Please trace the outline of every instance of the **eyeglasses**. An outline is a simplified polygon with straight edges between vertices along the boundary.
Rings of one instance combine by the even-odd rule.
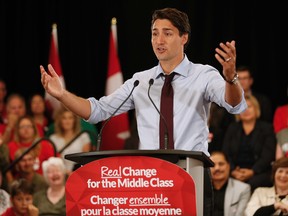
[[[19,129],[32,128],[33,128],[33,125],[23,125],[19,126]]]

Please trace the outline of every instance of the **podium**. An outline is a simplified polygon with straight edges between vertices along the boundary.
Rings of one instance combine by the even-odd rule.
[[[204,168],[212,167],[214,164],[208,156],[202,152],[195,151],[175,150],[169,149],[165,150],[161,149],[162,150],[118,150],[100,151],[80,153],[77,153],[65,155],[65,159],[73,161],[81,165],[84,165],[93,161],[110,157],[133,156],[137,157],[142,156],[157,158],[163,160],[173,163],[184,169],[188,174],[192,176],[194,183],[195,181],[196,197],[196,207],[197,215],[203,215],[204,191]]]

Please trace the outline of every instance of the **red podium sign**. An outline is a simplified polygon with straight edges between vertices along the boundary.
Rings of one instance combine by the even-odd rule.
[[[151,157],[141,156],[118,156],[101,159],[88,163],[74,171],[68,179],[66,185],[66,211],[68,216],[90,216],[94,215],[101,216],[114,216],[116,215],[127,216],[131,215],[136,216],[191,216],[196,215],[196,204],[195,185],[191,176],[184,170],[180,167],[167,161]]]

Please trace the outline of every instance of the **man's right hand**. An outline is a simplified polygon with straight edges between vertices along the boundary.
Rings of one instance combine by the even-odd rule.
[[[52,96],[58,99],[60,99],[64,93],[65,89],[63,87],[61,83],[58,75],[53,68],[51,64],[50,65],[49,63],[48,68],[49,73],[47,73],[42,65],[40,65],[41,78],[41,82],[46,92]]]

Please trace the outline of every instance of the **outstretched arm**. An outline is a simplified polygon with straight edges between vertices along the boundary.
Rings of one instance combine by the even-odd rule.
[[[242,96],[242,89],[240,84],[237,79],[236,68],[236,51],[235,42],[234,40],[230,41],[232,42],[220,43],[220,48],[216,48],[215,50],[216,52],[215,57],[222,66],[223,68],[223,75],[225,79],[227,82],[226,83],[225,98],[226,102],[232,106],[236,106],[237,105],[241,102]],[[234,81],[236,82],[231,82]]]
[[[87,119],[89,118],[91,112],[90,103],[88,100],[78,96],[66,90],[61,84],[59,77],[53,68],[51,64],[50,65],[49,63],[48,68],[49,73],[48,74],[42,65],[40,66],[41,78],[41,82],[46,92],[58,100],[66,107],[74,113],[82,118]]]

